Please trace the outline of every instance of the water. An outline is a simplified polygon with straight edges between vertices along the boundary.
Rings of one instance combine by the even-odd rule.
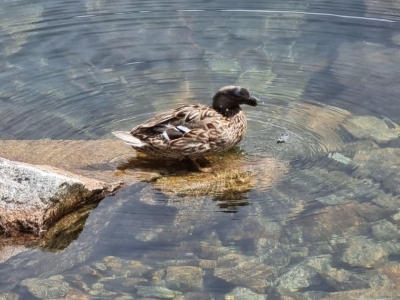
[[[290,297],[295,299],[396,298],[399,290],[400,214],[398,165],[399,161],[400,87],[400,9],[395,1],[241,1],[116,2],[88,0],[84,2],[66,1],[3,1],[0,5],[0,138],[9,140],[46,139],[88,140],[109,139],[111,130],[127,130],[154,114],[184,103],[209,103],[214,92],[222,86],[236,84],[249,88],[262,101],[257,108],[244,107],[250,128],[240,147],[213,164],[223,170],[230,158],[235,162],[233,175],[210,181],[210,177],[186,172],[188,166],[165,165],[149,167],[167,175],[161,180],[124,187],[113,197],[107,197],[95,208],[86,208],[71,217],[63,234],[34,248],[2,247],[0,292],[18,294],[22,298],[96,297],[114,299],[121,296],[138,298],[255,299]],[[285,143],[276,143],[281,134],[289,134]],[[7,256],[5,249],[20,254]]]

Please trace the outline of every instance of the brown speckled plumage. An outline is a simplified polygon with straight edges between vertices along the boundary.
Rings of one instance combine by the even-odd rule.
[[[159,157],[181,159],[187,158],[191,159],[199,170],[204,171],[197,163],[196,159],[205,155],[216,154],[230,149],[242,140],[247,130],[247,121],[244,113],[239,105],[246,104],[253,106],[257,106],[257,99],[249,94],[248,90],[237,86],[228,86],[222,88],[214,95],[212,107],[205,105],[186,105],[164,112],[145,122],[135,127],[129,132],[113,132],[113,134],[122,139],[136,150],[154,156]]]

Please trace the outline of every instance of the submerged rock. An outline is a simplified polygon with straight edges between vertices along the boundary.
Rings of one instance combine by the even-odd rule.
[[[232,290],[229,294],[225,295],[225,300],[263,300],[267,299],[267,295],[265,294],[257,294],[246,288],[240,287],[236,287],[236,288]]]
[[[67,293],[69,286],[65,281],[59,280],[47,279],[33,278],[29,278],[31,279],[26,279],[21,282],[21,285],[26,286],[31,294],[38,298],[43,299],[60,298],[64,297]]]
[[[103,198],[109,193],[114,191],[118,186],[109,184],[80,176],[58,169],[47,166],[36,166],[28,164],[14,162],[4,159],[0,159],[0,229],[6,232],[10,232],[14,230],[29,230],[38,233],[46,229],[63,215],[67,212],[72,210],[83,203],[88,203],[97,201]]]
[[[182,290],[182,289],[201,288],[202,284],[203,271],[199,267],[189,266],[172,266],[167,268],[166,282],[167,286],[173,289],[177,289]]]
[[[292,291],[295,291],[315,285],[322,284],[322,279],[320,275],[321,272],[326,271],[330,269],[331,257],[327,256],[325,257],[319,257],[311,258],[307,259],[295,266],[291,268],[278,279],[279,287]]]
[[[137,294],[142,297],[150,298],[153,297],[165,299],[171,299],[178,295],[181,295],[181,292],[171,290],[163,287],[149,286],[138,286],[136,287],[137,291]]]
[[[260,262],[258,257],[252,256],[247,256],[231,253],[219,258],[217,263],[217,267],[214,272],[214,276],[218,277],[230,283],[252,289],[253,290],[258,293],[265,293],[267,288],[270,286],[276,271],[274,267],[261,263]]]
[[[20,299],[19,295],[13,293],[7,292],[5,293],[0,293],[0,300],[18,300]]]
[[[346,263],[352,266],[367,268],[371,267],[377,263],[382,262],[389,254],[387,250],[383,246],[381,243],[377,243],[371,240],[361,236],[353,238],[349,241],[349,245],[345,252],[343,253],[342,258],[342,262]]]
[[[354,116],[353,118],[349,118],[343,125],[348,131],[356,137],[360,139],[370,139],[374,140],[378,142],[386,142],[397,139],[399,137],[400,129],[398,125],[392,122],[390,123],[393,128],[390,128],[385,121],[372,116]]]

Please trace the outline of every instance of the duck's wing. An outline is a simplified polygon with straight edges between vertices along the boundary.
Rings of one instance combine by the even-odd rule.
[[[153,118],[137,126],[131,130],[131,135],[141,134],[160,133],[164,132],[167,128],[181,126],[190,129],[206,129],[208,124],[213,120],[221,118],[221,115],[209,106],[201,105],[186,105],[158,114]]]

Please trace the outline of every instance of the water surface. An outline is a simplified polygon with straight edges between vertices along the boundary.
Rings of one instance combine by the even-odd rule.
[[[46,247],[26,250],[0,264],[0,292],[40,298],[78,297],[125,298],[270,299],[289,297],[296,299],[395,298],[399,288],[400,223],[399,208],[400,179],[397,168],[399,162],[400,86],[400,11],[396,1],[264,1],[176,1],[172,2],[152,1],[35,1],[1,1],[0,8],[0,139],[63,139],[86,140],[111,139],[111,130],[127,130],[158,112],[186,103],[209,103],[213,93],[223,86],[233,84],[249,88],[261,101],[257,108],[244,107],[250,124],[246,138],[233,153],[244,167],[260,164],[268,175],[278,170],[269,168],[272,161],[281,166],[279,176],[270,176],[268,180],[244,181],[231,193],[212,193],[212,189],[197,195],[168,190],[160,183],[142,183],[123,188],[115,197],[107,197],[86,217],[78,218],[77,229],[65,239]],[[275,142],[281,134],[289,134],[286,143]]]

